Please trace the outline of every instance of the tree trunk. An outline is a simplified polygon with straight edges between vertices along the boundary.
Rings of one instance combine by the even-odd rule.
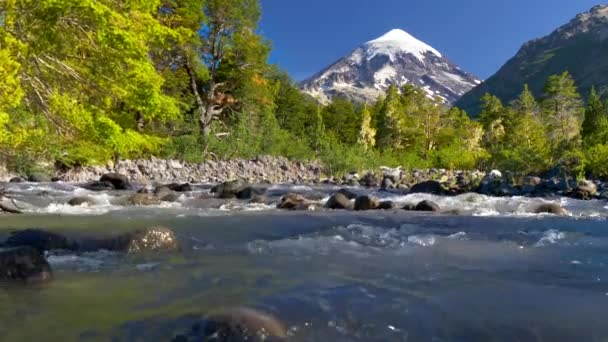
[[[190,83],[191,89],[195,98],[196,106],[196,114],[198,118],[200,132],[205,136],[209,136],[210,130],[209,123],[207,119],[207,108],[201,96],[200,95],[196,81],[196,76],[189,60],[186,57],[186,70],[190,79]]]

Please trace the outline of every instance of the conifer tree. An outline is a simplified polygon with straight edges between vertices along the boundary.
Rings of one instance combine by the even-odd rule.
[[[378,116],[378,121],[377,144],[380,149],[397,149],[402,146],[400,138],[400,127],[402,122],[403,110],[400,96],[397,86],[391,85],[388,90],[381,109]]]
[[[553,146],[557,155],[561,154],[569,146],[575,146],[578,142],[580,138],[580,130],[582,121],[583,111],[582,101],[572,77],[568,72],[561,73],[563,74],[550,76],[544,88],[544,96],[541,104],[543,112],[543,120],[547,126],[548,139]]]
[[[608,119],[606,109],[603,103],[597,93],[594,87],[593,87],[590,92],[585,110],[585,114],[581,133],[584,139],[586,140],[596,133],[602,126],[602,121]]]

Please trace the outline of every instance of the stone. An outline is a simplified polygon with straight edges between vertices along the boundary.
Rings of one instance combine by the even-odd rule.
[[[51,177],[48,175],[43,173],[37,172],[35,172],[28,175],[28,180],[29,182],[38,183],[51,182]]]
[[[373,197],[369,196],[360,196],[355,200],[354,209],[354,210],[359,211],[363,211],[377,209],[379,205],[379,203],[377,199]]]
[[[234,309],[224,310],[209,316],[193,326],[191,330],[185,334],[176,336],[172,342],[214,341],[219,342],[278,342],[287,340],[287,331],[284,325],[275,317],[269,314],[250,308],[238,308]]]
[[[180,197],[180,195],[176,193],[173,192],[160,197],[160,200],[163,202],[178,202]]]
[[[222,183],[218,185],[211,189],[211,193],[214,193],[217,198],[221,198],[225,199],[232,198],[236,198],[237,194],[248,185],[239,180],[234,181],[230,181]]]
[[[131,190],[134,188],[133,187],[130,183],[127,176],[116,173],[107,173],[109,174],[105,174],[100,178],[99,182],[106,182],[111,183],[115,190]]]
[[[94,181],[83,186],[83,188],[87,189],[88,190],[97,192],[101,191],[105,191],[116,190],[111,182]]]
[[[352,204],[349,198],[342,193],[339,192],[334,195],[330,197],[325,205],[326,208],[331,209],[337,210],[340,209],[352,209]]]
[[[418,203],[415,208],[416,211],[421,211],[436,212],[440,211],[440,209],[439,205],[434,202],[427,200],[425,200]]]
[[[396,204],[392,201],[383,201],[378,204],[377,209],[382,210],[391,210],[396,208]]]
[[[383,190],[387,190],[395,188],[393,180],[389,177],[387,177],[385,176],[382,181],[381,183],[381,187]]]
[[[52,272],[50,266],[44,257],[41,252],[32,247],[26,246],[4,249],[0,248],[0,281],[22,281],[27,283],[47,281],[52,278]]]
[[[338,191],[337,193],[341,194],[348,198],[350,200],[355,199],[359,196],[356,193],[348,189],[344,188],[343,188],[339,190]]]
[[[93,198],[89,197],[74,197],[67,202],[71,206],[84,206],[82,205],[92,206],[96,204],[95,200]]]
[[[163,186],[166,187],[172,191],[179,192],[189,192],[193,191],[192,187],[190,183],[185,183],[181,184],[177,183],[171,183]]]
[[[442,185],[442,184],[436,181],[430,180],[432,181],[427,181],[419,183],[415,185],[410,188],[410,193],[423,193],[439,195],[443,195],[447,193],[446,189]]]
[[[295,210],[310,210],[314,208],[315,203],[309,200],[302,195],[293,193],[289,193],[282,197],[280,202],[277,206],[278,209]]]
[[[32,209],[32,205],[11,198],[5,197],[0,194],[0,212],[5,212],[15,214],[21,214],[26,211]]]
[[[21,177],[14,177],[9,180],[10,183],[23,183],[25,180]]]
[[[127,199],[127,204],[129,205],[140,206],[146,206],[157,205],[161,203],[161,199],[154,195],[149,194],[145,194],[137,193]]]
[[[159,226],[138,230],[113,237],[96,239],[83,240],[80,244],[80,251],[90,251],[105,250],[132,254],[152,252],[165,252],[178,251],[180,248],[179,242],[174,232],[168,228]]]
[[[261,196],[265,195],[266,191],[266,189],[253,187],[251,186],[247,186],[241,190],[236,194],[236,198],[244,200],[249,199],[251,199],[257,196]]]
[[[77,250],[77,244],[63,236],[63,235],[39,229],[26,229],[24,230],[16,231],[11,233],[3,245],[7,247],[13,247],[28,246],[34,248],[40,252],[56,250]]]
[[[410,203],[407,204],[402,207],[402,210],[411,211],[415,211],[416,209],[416,204]]]
[[[542,213],[558,215],[562,216],[567,214],[567,211],[560,205],[556,203],[544,203],[539,205],[535,208],[533,212],[537,214],[544,214]]]

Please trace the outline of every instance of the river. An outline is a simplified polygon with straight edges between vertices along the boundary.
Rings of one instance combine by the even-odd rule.
[[[432,198],[446,211],[442,213],[418,213],[399,210],[360,212],[320,210],[309,212],[278,211],[271,205],[230,202],[217,209],[206,209],[197,198],[211,187],[199,184],[194,191],[182,195],[178,202],[149,207],[126,207],[120,204],[127,195],[120,192],[90,193],[71,184],[5,184],[5,190],[15,198],[36,205],[36,209],[23,215],[0,215],[0,240],[11,231],[27,228],[43,228],[72,237],[101,236],[159,225],[174,229],[182,246],[181,252],[135,256],[104,252],[47,255],[55,276],[49,283],[26,286],[13,284],[0,284],[0,336],[7,341],[139,341],[168,340],[188,330],[201,316],[224,307],[254,307],[278,317],[288,329],[289,341],[607,341],[608,327],[604,320],[608,313],[608,207],[606,202],[565,199],[494,198],[471,194],[452,197],[425,195],[403,195],[352,188],[362,194],[369,193],[404,204]],[[326,197],[339,188],[274,185],[268,191],[269,198],[277,198],[289,191]],[[564,217],[531,214],[533,206],[547,201],[558,202],[570,212]],[[64,203],[76,195],[94,196],[98,205],[74,208]]]

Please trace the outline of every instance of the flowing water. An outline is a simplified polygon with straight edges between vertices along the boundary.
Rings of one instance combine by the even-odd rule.
[[[608,207],[606,202],[565,199],[492,198],[473,194],[444,198],[428,195],[403,195],[378,192],[372,194],[406,204],[429,198],[437,202],[447,213],[425,214],[397,210],[365,212],[328,211],[302,212],[281,212],[268,205],[231,202],[218,209],[206,209],[197,198],[210,187],[198,186],[193,193],[184,194],[177,203],[145,208],[120,206],[127,194],[116,192],[93,194],[69,184],[9,184],[5,189],[15,198],[34,204],[38,208],[23,216],[0,216],[0,239],[13,230],[37,227],[63,233],[73,238],[108,235],[156,225],[171,227],[177,233],[184,250],[177,253],[136,256],[100,252],[84,254],[49,254],[55,278],[49,283],[30,286],[0,285],[0,339],[8,341],[143,341],[166,340],[189,329],[200,317],[219,308],[249,306],[274,314],[289,328],[289,341],[608,341],[608,325],[604,321],[608,313]],[[339,189],[330,187],[272,186],[268,193],[274,199],[288,191],[324,197]],[[561,203],[570,213],[567,217],[529,214],[537,204],[550,201]],[[93,195],[98,204],[90,207],[72,207],[62,204],[75,195]],[[370,191],[354,188],[359,194]]]

